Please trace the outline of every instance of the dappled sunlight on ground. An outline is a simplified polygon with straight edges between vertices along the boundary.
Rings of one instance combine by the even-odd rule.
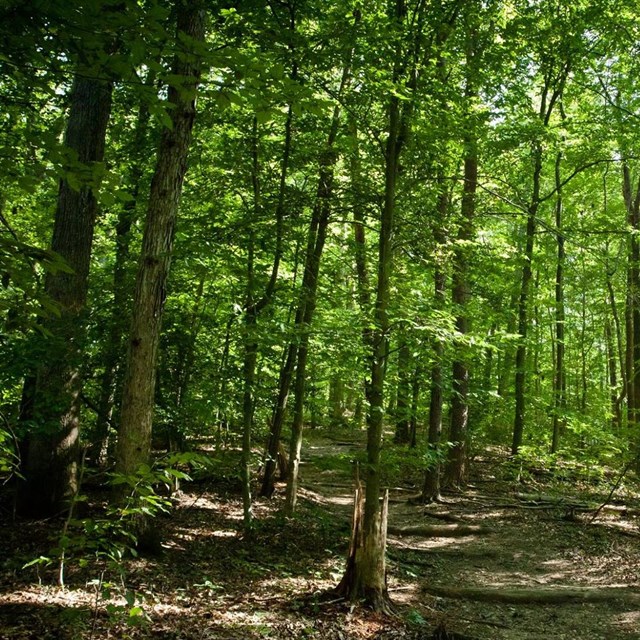
[[[123,576],[107,571],[101,577],[113,584],[111,596],[103,599],[97,587],[104,567],[68,568],[68,590],[47,586],[55,583],[55,566],[19,570],[23,563],[49,550],[59,522],[21,523],[23,534],[0,522],[0,534],[11,535],[16,558],[4,558],[0,575],[0,639],[17,640],[51,637],[72,640],[111,638],[190,640],[257,640],[261,638],[327,640],[427,639],[438,623],[476,640],[611,640],[640,637],[640,610],[621,601],[583,604],[518,605],[436,596],[426,591],[431,586],[545,590],[576,588],[621,588],[640,584],[637,520],[623,510],[602,515],[591,525],[586,516],[569,522],[563,509],[523,508],[513,496],[527,488],[488,478],[501,478],[489,456],[482,464],[483,481],[469,491],[445,495],[443,501],[425,506],[408,500],[420,491],[417,482],[399,483],[390,490],[389,523],[394,527],[481,525],[481,531],[461,537],[446,536],[388,535],[388,590],[399,616],[386,620],[331,596],[331,589],[337,585],[344,571],[353,501],[353,468],[349,458],[359,445],[320,437],[305,452],[298,512],[292,519],[282,516],[284,485],[278,482],[273,499],[254,499],[255,526],[250,533],[244,532],[242,503],[237,483],[227,477],[183,486],[183,492],[172,498],[177,507],[171,517],[156,520],[165,553],[159,558],[130,559],[122,564]],[[124,598],[124,588],[136,594],[136,603],[144,612],[146,626],[132,628],[125,623],[131,605]],[[335,456],[317,465],[321,456]],[[39,570],[43,586],[36,585]],[[626,500],[639,502],[633,494]]]

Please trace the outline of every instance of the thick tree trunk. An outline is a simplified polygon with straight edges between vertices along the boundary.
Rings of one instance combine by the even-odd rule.
[[[173,74],[181,79],[179,87],[170,86],[168,98],[169,110],[172,126],[163,130],[157,157],[156,168],[152,181],[134,297],[132,322],[128,348],[127,368],[124,379],[122,404],[116,456],[116,470],[126,475],[136,473],[140,465],[148,462],[150,456],[157,355],[161,324],[174,239],[174,230],[184,177],[187,169],[187,160],[195,114],[195,93],[200,73],[200,57],[191,52],[187,55],[177,55],[173,65]],[[201,3],[176,2],[177,18],[177,43],[188,48],[188,41],[203,42],[205,32],[205,12]]]
[[[82,185],[75,189],[65,179],[60,183],[51,248],[63,257],[72,271],[46,275],[45,292],[60,306],[60,316],[47,319],[44,324],[52,336],[48,338],[46,358],[38,368],[35,382],[29,381],[26,386],[31,388],[29,416],[37,426],[29,433],[26,458],[23,462],[24,481],[19,488],[18,507],[21,512],[36,516],[45,516],[59,511],[76,490],[76,478],[79,448],[79,426],[82,352],[85,335],[83,315],[87,295],[89,271],[97,204],[94,192],[98,185],[91,184],[92,165],[103,161],[106,131],[110,114],[112,82],[78,75],[72,88],[70,112],[65,137],[65,146],[76,153],[83,168],[82,176],[76,174]]]

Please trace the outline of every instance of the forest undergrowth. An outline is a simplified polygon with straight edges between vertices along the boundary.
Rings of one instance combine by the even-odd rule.
[[[64,588],[56,586],[60,566],[53,558],[63,524],[61,520],[12,523],[10,502],[3,502],[0,529],[0,637],[4,640],[130,638],[203,639],[314,638],[345,639],[424,638],[445,639],[640,638],[640,563],[638,559],[640,496],[632,478],[627,478],[611,493],[619,478],[615,473],[593,476],[574,466],[552,470],[539,465],[507,463],[506,451],[486,450],[472,459],[470,483],[463,492],[445,494],[440,502],[425,506],[412,501],[421,485],[403,469],[402,483],[392,468],[386,478],[390,491],[388,587],[397,615],[387,618],[343,602],[330,593],[343,573],[350,528],[353,464],[362,446],[359,437],[312,432],[306,446],[298,513],[292,520],[282,517],[282,485],[273,498],[255,502],[255,526],[249,534],[243,531],[241,485],[226,465],[184,486],[173,499],[172,514],[155,518],[154,527],[162,546],[159,554],[113,560],[68,552]],[[77,518],[98,518],[107,497],[93,487]]]

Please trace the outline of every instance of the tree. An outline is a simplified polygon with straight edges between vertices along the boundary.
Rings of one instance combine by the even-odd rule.
[[[112,81],[106,78],[85,77],[81,71],[75,78],[71,94],[71,102],[64,144],[69,149],[70,177],[60,182],[51,248],[65,260],[70,269],[57,274],[48,274],[44,291],[60,308],[59,316],[49,318],[44,325],[49,337],[44,361],[38,366],[34,381],[24,383],[29,407],[22,415],[35,426],[29,432],[23,469],[25,481],[20,488],[19,507],[22,512],[37,516],[48,515],[58,512],[77,489],[76,477],[79,460],[79,417],[82,382],[80,370],[83,354],[84,323],[83,312],[87,295],[90,259],[97,206],[95,191],[98,186],[111,104]]]
[[[142,464],[147,464],[150,454],[157,356],[161,322],[166,294],[166,284],[171,262],[175,225],[182,187],[187,168],[187,160],[195,114],[195,99],[202,61],[201,45],[205,37],[205,9],[201,3],[188,3],[177,0],[175,8],[177,13],[177,30],[176,41],[181,48],[173,63],[172,83],[169,87],[168,98],[170,125],[163,130],[158,150],[155,172],[152,180],[133,304],[133,314],[128,347],[127,366],[123,386],[122,406],[118,434],[116,470],[124,474],[134,474]]]

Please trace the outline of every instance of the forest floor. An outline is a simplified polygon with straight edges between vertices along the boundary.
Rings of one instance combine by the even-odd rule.
[[[581,509],[606,502],[617,478],[613,473],[594,485],[587,474],[567,468],[564,480],[541,470],[516,469],[506,464],[506,454],[495,449],[472,461],[470,484],[463,493],[445,495],[440,503],[426,506],[410,502],[420,487],[410,482],[390,487],[389,590],[397,616],[382,617],[326,594],[341,578],[348,543],[352,497],[352,458],[362,450],[362,436],[313,432],[307,435],[298,516],[288,520],[281,517],[282,486],[271,500],[255,500],[256,527],[249,537],[242,532],[242,509],[239,486],[231,472],[184,485],[170,516],[158,518],[155,524],[163,543],[162,555],[124,560],[118,572],[106,563],[67,559],[65,588],[56,587],[58,565],[21,567],[32,559],[48,555],[60,534],[62,521],[12,521],[10,506],[3,504],[0,525],[0,638],[9,640],[42,639],[157,638],[179,640],[286,638],[329,639],[484,639],[640,639],[640,496],[623,483],[593,521],[594,512]],[[98,518],[106,498],[96,492],[84,517]],[[453,536],[453,529],[470,525],[470,535]],[[409,526],[426,529],[402,534],[398,531]]]

